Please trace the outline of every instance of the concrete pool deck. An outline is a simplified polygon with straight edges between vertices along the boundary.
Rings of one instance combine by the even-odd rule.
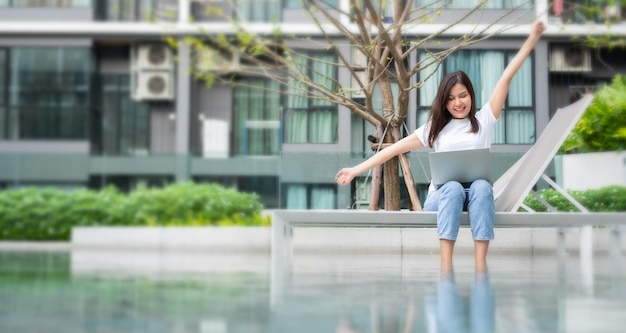
[[[61,250],[84,249],[121,250],[178,251],[202,251],[210,253],[236,252],[251,253],[271,253],[271,227],[80,227],[73,229],[71,242],[0,242],[0,250]],[[297,253],[367,253],[398,254],[425,254],[438,252],[439,246],[435,228],[354,228],[313,227],[309,228],[295,228],[293,236],[293,250]],[[554,253],[558,250],[559,228],[495,228],[495,240],[490,243],[490,253]],[[599,253],[608,253],[615,240],[611,227],[593,228],[593,251]],[[565,250],[569,253],[579,253],[581,235],[580,228],[565,229]],[[456,245],[456,251],[473,251],[470,229],[461,227]],[[617,237],[620,250],[626,248],[626,237]]]

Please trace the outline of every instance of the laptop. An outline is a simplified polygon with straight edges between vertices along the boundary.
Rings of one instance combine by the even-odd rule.
[[[449,181],[457,181],[461,183],[470,183],[478,179],[484,179],[492,183],[491,157],[489,148],[482,148],[480,149],[475,149],[440,152],[429,152],[429,158],[432,181],[433,185],[437,188]]]

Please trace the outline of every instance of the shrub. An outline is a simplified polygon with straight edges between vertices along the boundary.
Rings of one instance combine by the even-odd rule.
[[[139,188],[128,194],[123,194],[111,186],[100,191],[82,190],[67,192],[52,188],[25,188],[0,191],[0,239],[9,240],[69,240],[72,226],[113,226],[124,225],[147,226],[157,225],[165,226],[240,225],[250,226],[259,225],[269,225],[269,220],[261,216],[262,205],[258,201],[258,195],[240,192],[213,184],[178,183],[162,189]]]
[[[626,149],[626,77],[618,75],[613,80],[611,84],[606,86],[602,89],[594,94],[594,99],[561,147],[561,152],[597,152],[622,150]]]
[[[595,212],[622,212],[626,211],[626,187],[618,186],[610,186],[602,188],[583,191],[567,191],[570,195],[590,211]],[[557,191],[552,189],[547,189],[537,192],[542,198],[559,211],[568,212],[575,212],[579,210]],[[534,196],[528,195],[523,202],[535,211],[547,211],[547,208],[540,203]]]

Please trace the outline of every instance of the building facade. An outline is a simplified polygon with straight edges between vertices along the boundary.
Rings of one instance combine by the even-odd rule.
[[[233,79],[242,85],[215,84],[211,86],[191,75],[189,69],[197,64],[190,46],[182,42],[171,48],[164,38],[182,41],[187,36],[232,32],[232,25],[221,15],[245,21],[253,31],[272,31],[277,21],[282,32],[312,39],[321,38],[310,15],[294,0],[193,1],[189,0],[0,0],[0,188],[27,186],[56,186],[69,189],[87,187],[96,189],[112,185],[128,191],[138,185],[161,186],[177,181],[216,182],[259,194],[266,208],[358,208],[367,206],[371,178],[366,173],[349,187],[337,187],[333,178],[340,167],[356,164],[372,154],[367,136],[374,133],[373,127],[340,106],[317,101],[305,100],[274,92],[276,83],[258,76],[239,74]],[[488,1],[484,8],[466,17],[445,35],[450,38],[459,38],[476,27],[506,16],[495,28],[509,26],[501,34],[450,55],[426,85],[411,94],[406,132],[411,132],[424,122],[441,74],[458,68],[467,72],[476,84],[478,106],[485,102],[496,79],[528,34],[530,23],[538,17],[548,23],[548,30],[514,80],[494,137],[494,169],[497,177],[534,143],[556,109],[567,104],[579,94],[591,93],[618,73],[626,73],[623,49],[588,48],[581,43],[581,36],[624,35],[626,28],[622,22],[623,7],[606,6],[592,15],[579,9],[577,1],[515,0],[509,1]],[[416,38],[425,37],[465,16],[478,1],[454,1],[427,23],[407,32]],[[408,155],[413,175],[422,200],[428,183],[427,153],[417,152]],[[334,71],[337,81],[350,87],[349,73],[340,69],[321,68]],[[336,0],[334,4],[349,13],[349,0]],[[333,57],[331,53],[315,50],[312,58]],[[411,58],[414,62],[429,55],[419,50]],[[350,16],[337,13],[339,21],[350,23]],[[431,1],[415,0],[418,5],[428,5]]]

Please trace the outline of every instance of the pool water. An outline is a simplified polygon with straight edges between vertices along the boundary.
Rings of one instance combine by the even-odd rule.
[[[624,259],[619,255],[599,254],[587,259],[578,256],[490,254],[487,273],[475,272],[472,257],[459,253],[455,254],[453,271],[441,271],[438,255],[386,255],[298,254],[294,256],[291,271],[279,279],[271,273],[269,254],[207,254],[196,252],[74,251],[0,251],[0,332],[158,332],[179,333],[334,332],[338,333],[393,332],[623,332],[626,325],[626,278],[623,271]]]

